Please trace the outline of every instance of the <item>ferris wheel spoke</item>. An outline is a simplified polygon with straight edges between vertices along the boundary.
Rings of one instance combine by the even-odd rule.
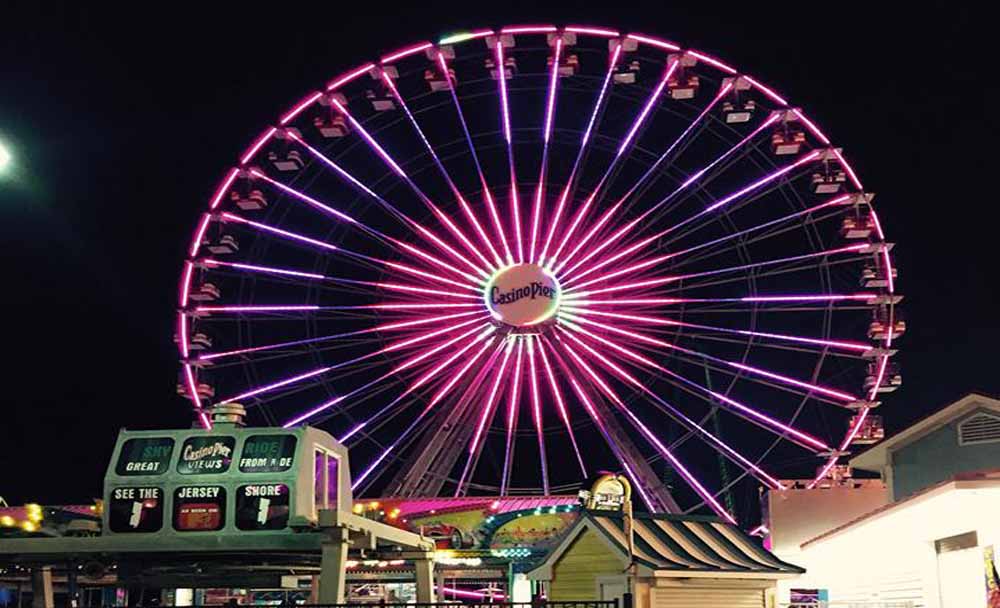
[[[352,484],[352,490],[365,482],[364,481],[383,460],[391,454],[394,449],[410,435],[414,429],[418,427],[425,417],[437,403],[472,366],[489,347],[495,339],[491,337],[487,339],[479,350],[448,382],[423,409],[416,418],[369,466]],[[472,342],[448,359],[448,363],[458,358],[478,342],[478,338]],[[416,385],[411,385],[411,390],[416,388]],[[434,368],[439,371],[445,367]],[[479,338],[483,338],[486,334],[481,334]]]
[[[674,158],[681,146],[705,117],[715,106],[733,87],[733,83],[729,82],[724,84],[716,95],[711,101],[652,164],[638,180],[597,220],[561,262],[557,270],[562,270],[591,239],[604,228],[606,224],[615,214],[660,168],[664,163]]]
[[[577,182],[577,175],[587,151],[593,129],[601,112],[604,109],[608,91],[623,47],[620,43],[615,43],[609,61],[609,66],[603,80],[602,85],[595,102],[576,157],[572,168],[563,190],[559,197],[556,209],[549,223],[549,227],[545,242],[538,259],[539,266],[548,262],[547,255],[548,251],[559,225],[567,200],[573,196]]]
[[[833,389],[780,374],[769,370],[722,358],[713,356],[706,353],[687,348],[649,336],[645,334],[594,321],[581,317],[575,317],[573,321],[634,339],[642,342],[724,365],[747,373],[755,377],[765,378],[773,381],[790,385],[810,392],[814,392],[840,401],[845,406],[860,401],[858,397],[840,390]]]
[[[321,367],[254,388],[232,397],[220,400],[222,404],[239,401],[266,393],[326,374],[390,352],[394,352],[480,321],[480,319],[473,319],[441,329],[419,335],[406,341],[388,345],[367,354],[333,365]],[[435,349],[429,350],[423,354],[412,358],[393,368],[393,373],[398,373],[416,364],[453,343],[475,332],[475,328]]]
[[[613,371],[618,378],[630,384],[647,396],[654,405],[687,429],[694,432],[707,442],[723,453],[726,457],[772,489],[785,489],[782,483],[717,437],[703,428],[700,424],[688,417],[675,407],[663,399],[634,376],[589,345],[571,333],[567,333],[569,337],[588,353],[602,363],[607,368]],[[614,344],[607,340],[606,344]]]
[[[508,398],[508,407],[506,421],[506,433],[504,458],[500,492],[500,496],[506,496],[509,488],[511,465],[513,459],[515,446],[514,441],[519,409],[521,373],[524,347],[523,342],[518,340],[512,386]]]
[[[340,101],[331,98],[331,102],[344,117],[348,119],[352,126],[375,153],[396,173],[398,177],[412,189],[417,196],[448,229],[464,244],[478,252],[468,239],[447,215],[434,204],[413,181],[410,177],[363,126],[359,123]],[[485,271],[455,249],[420,223],[405,216],[409,225],[418,232],[429,239],[477,274],[488,277],[489,273]],[[314,148],[308,147],[315,157],[318,153]],[[365,188],[367,192],[372,192],[370,188]],[[486,268],[490,267],[487,261]],[[330,160],[329,165],[334,164]]]
[[[622,238],[638,226],[644,228],[655,223],[647,220],[651,215],[665,205],[675,201],[679,195],[685,192],[690,185],[695,183],[713,168],[732,156],[755,138],[778,119],[777,114],[771,117],[721,155],[701,169],[694,173],[676,189],[648,209],[603,240],[572,266],[565,270],[565,275],[572,275],[585,264],[613,244],[620,243]],[[672,227],[645,241],[654,242],[675,228]],[[579,277],[595,268],[580,273]],[[607,264],[597,264],[601,267]]]
[[[463,133],[479,178],[487,208],[495,230],[506,255],[507,264],[513,264],[514,260],[506,234],[487,181],[466,120],[446,61],[443,53],[438,53],[438,60],[442,73],[448,84],[450,95],[462,128]]]
[[[546,99],[546,106],[543,131],[543,149],[538,181],[535,194],[531,225],[531,231],[528,261],[533,263],[537,260],[535,256],[542,211],[542,205],[547,179],[549,152],[549,143],[555,112],[555,105],[563,41],[563,37],[557,36],[555,42],[554,49],[551,58],[552,63],[549,84]]]
[[[495,56],[502,132],[506,145],[510,188],[509,197],[511,212],[511,220],[514,231],[514,242],[518,263],[524,263],[524,247],[522,231],[517,177],[514,157],[511,121],[509,109],[506,68],[502,37],[496,37]]]
[[[671,383],[683,389],[711,406],[722,405],[729,411],[746,420],[780,437],[785,437],[794,443],[812,452],[831,449],[825,442],[777,420],[755,409],[730,398],[661,365],[628,348],[586,330],[579,326],[569,325],[570,329],[579,334],[622,354],[635,365],[638,363],[659,373],[669,376]],[[685,425],[694,424],[702,432],[700,425],[687,418],[674,407],[664,402],[633,376],[625,374],[624,378],[670,410],[672,416],[680,416],[686,419]],[[597,357],[604,357],[571,333],[571,338]],[[759,471],[754,464],[752,470],[773,482],[770,476]],[[718,441],[714,436],[709,438],[713,443]]]
[[[469,454],[458,482],[455,493],[456,497],[462,495],[466,480],[478,461],[482,446],[481,440],[484,432],[492,422],[498,401],[498,391],[505,374],[510,357],[514,349],[514,341],[507,339],[502,361],[487,398],[483,405],[482,412],[468,450]]]
[[[752,271],[777,265],[846,254],[857,254],[873,248],[869,243],[861,243],[834,249],[734,266],[693,273],[654,278],[587,291],[577,291],[581,288],[600,283],[619,276],[630,274],[663,262],[666,256],[660,256],[590,280],[566,289],[566,297],[587,297],[599,294],[659,286],[699,278],[735,272]],[[678,290],[697,288],[697,285],[682,287]],[[764,276],[755,272],[754,276]]]
[[[855,353],[864,353],[873,350],[872,344],[815,338],[802,336],[707,325],[649,316],[600,311],[582,307],[573,309],[573,314],[583,316],[597,316],[635,322],[641,325],[648,325],[686,328],[744,336],[752,338],[807,344],[825,348],[837,349]]]
[[[581,473],[584,478],[588,477],[587,469],[578,445],[569,416],[568,411],[546,352],[546,348],[544,340],[538,339],[538,349],[546,374],[551,392],[556,402],[558,413],[565,426],[578,463],[580,467]]]
[[[590,207],[618,165],[626,150],[630,148],[639,130],[652,110],[655,103],[659,98],[669,79],[676,70],[679,64],[679,59],[671,59],[660,81],[648,98],[642,109],[634,119],[625,137],[621,142],[614,156],[606,168],[604,173],[583,203],[570,224],[548,262],[553,265],[563,249],[567,245],[587,213]],[[559,265],[555,267],[558,272],[572,258],[572,254],[561,261]]]
[[[597,383],[611,400],[642,435],[673,467],[687,483],[717,515],[734,524],[736,520],[714,497],[712,493],[708,490],[634,413],[615,392],[587,362],[565,341],[560,341],[563,348],[592,381]]]
[[[409,121],[421,140],[465,215],[494,257],[496,263],[491,263],[483,254],[465,235],[444,212],[437,208],[409,177],[405,178],[418,195],[447,225],[452,232],[466,247],[470,252],[477,256],[486,268],[491,272],[503,265],[500,258],[468,203],[462,195],[401,94],[390,76],[384,70],[381,74],[383,81],[403,110]]]
[[[529,367],[530,393],[533,420],[535,427],[539,450],[543,490],[543,495],[549,495],[549,479],[541,407],[541,402],[538,387],[538,377],[535,360],[534,349],[534,339],[526,337]]]

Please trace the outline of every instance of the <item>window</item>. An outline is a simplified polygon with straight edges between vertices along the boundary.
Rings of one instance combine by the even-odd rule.
[[[122,446],[116,466],[116,473],[121,476],[157,475],[164,473],[168,468],[174,444],[174,439],[167,437],[158,438],[136,438],[127,440]]]
[[[177,465],[177,471],[181,474],[212,474],[225,473],[229,468],[233,458],[235,443],[235,438],[230,436],[220,436],[208,435],[187,438],[184,442]]]
[[[276,484],[266,483],[239,486],[236,501],[236,514],[235,519],[237,528],[241,530],[279,530],[287,527],[289,516],[289,504],[290,494],[288,486],[284,484]]]
[[[244,443],[241,458],[239,462],[239,471],[247,473],[270,473],[287,471],[292,467],[296,445],[296,437],[292,435],[256,435],[247,438]]]
[[[216,531],[222,529],[225,525],[226,489],[220,486],[183,486],[176,489],[174,495],[174,506],[173,521],[174,529],[180,531]]]
[[[1000,416],[984,413],[976,413],[958,424],[959,445],[972,445],[986,443],[1000,442]]]
[[[112,531],[118,533],[139,533],[159,531],[162,526],[163,512],[163,489],[156,487],[116,487],[111,492],[108,508],[109,526]]]
[[[337,505],[338,468],[339,462],[335,454],[316,446],[314,453],[314,507],[318,518],[318,511],[322,509],[334,509]]]

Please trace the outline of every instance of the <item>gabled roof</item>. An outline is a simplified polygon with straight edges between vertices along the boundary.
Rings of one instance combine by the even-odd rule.
[[[917,422],[902,431],[849,460],[852,467],[864,470],[877,471],[888,464],[890,453],[974,411],[981,410],[991,411],[1000,414],[1000,400],[977,392],[972,392]]]
[[[697,574],[741,578],[780,578],[805,572],[802,568],[781,561],[736,527],[717,518],[663,514],[637,514],[633,521],[636,562],[652,575],[693,575]],[[621,513],[605,511],[589,511],[584,513],[563,540],[529,576],[544,579],[555,563],[585,529],[590,529],[599,534],[620,557],[624,563],[627,558],[627,540],[624,517]]]

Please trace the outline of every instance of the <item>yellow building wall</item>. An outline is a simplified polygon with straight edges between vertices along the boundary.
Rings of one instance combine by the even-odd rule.
[[[587,527],[573,542],[553,566],[552,577],[549,587],[549,599],[553,601],[566,601],[595,600],[598,592],[596,578],[601,576],[622,574],[623,566],[619,558],[595,532]]]

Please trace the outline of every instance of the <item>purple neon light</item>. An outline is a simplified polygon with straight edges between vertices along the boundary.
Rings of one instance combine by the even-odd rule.
[[[223,212],[221,217],[226,220],[239,222],[269,233],[279,235],[297,241],[332,251],[341,251],[335,245],[314,239],[262,223],[250,220],[228,212]]]
[[[262,146],[266,144],[275,134],[277,131],[277,127],[272,127],[266,131],[249,147],[240,160],[240,164],[244,165],[252,159]]]
[[[323,275],[286,269],[248,264],[222,261],[209,258],[201,262],[208,266],[217,266],[228,267],[257,272],[276,274],[304,278],[322,280],[330,278]]]
[[[501,479],[501,496],[506,494],[513,448],[514,429],[520,392],[521,371],[524,346],[523,341],[517,340],[517,353],[515,364],[512,387],[509,395],[508,402],[504,464]]]
[[[217,188],[216,192],[211,201],[209,208],[211,210],[216,208],[238,175],[239,173],[239,169],[234,167],[229,171],[219,187]]]
[[[669,64],[667,69],[653,93],[651,94],[639,115],[632,125],[627,135],[618,148],[617,155],[619,156],[628,148],[640,127],[652,109],[653,106],[661,94],[669,79],[677,68],[679,64],[678,60],[674,59]]]
[[[499,38],[496,43],[496,49],[498,77],[498,86],[500,95],[502,126],[507,149],[510,183],[510,198],[515,242],[519,263],[524,261],[523,239],[521,229],[520,206],[518,194],[516,171],[513,156],[513,149],[506,77],[503,47],[503,42]]]
[[[620,36],[619,31],[595,27],[579,26],[568,26],[564,29],[568,32],[573,33],[606,37],[615,38]]]
[[[189,251],[190,258],[196,256],[204,238],[204,235],[212,218],[211,214],[207,213],[204,213],[197,227],[194,238],[191,243]]]
[[[323,91],[317,91],[305,98],[292,108],[284,115],[280,118],[280,125],[285,125],[297,116],[309,106],[319,99],[323,95]]]
[[[378,143],[368,132],[338,100],[332,98],[331,102],[344,117],[348,119],[352,126],[362,137],[377,155],[401,177],[406,177],[406,173],[395,161]]]
[[[357,220],[346,214],[330,207],[323,203],[299,191],[273,179],[256,169],[251,169],[250,174],[257,178],[261,179],[274,186],[284,192],[326,213],[351,224],[358,224]],[[381,233],[365,226],[362,226],[367,230],[372,232],[383,237]]]
[[[690,56],[709,64],[729,74],[736,74],[737,70],[712,57],[693,50],[689,50],[685,53]]]
[[[535,427],[537,440],[539,448],[543,487],[543,495],[549,495],[549,488],[548,469],[542,420],[541,405],[538,387],[538,376],[535,362],[533,337],[527,337],[527,347],[529,366],[530,394],[532,409],[532,415]]]
[[[570,420],[567,408],[547,356],[544,341],[538,340],[538,349],[546,374],[551,392],[556,401],[557,410],[566,428],[583,477],[586,478],[588,475]]]
[[[626,36],[626,37],[635,41],[668,50],[675,51],[680,50],[681,47],[669,42],[643,35],[631,33]]]
[[[525,25],[521,26],[512,26],[501,28],[501,34],[528,34],[549,33],[557,31],[557,27],[550,25]]]
[[[181,308],[185,308],[187,307],[193,270],[194,270],[194,264],[190,261],[186,261],[184,267],[183,275],[181,283],[180,297],[179,299]]]
[[[391,54],[384,56],[380,59],[380,63],[384,64],[393,62],[403,58],[426,50],[432,47],[434,45],[429,42],[424,42],[400,50]]]
[[[362,75],[371,71],[375,67],[375,63],[369,63],[345,74],[327,85],[327,91],[331,91],[338,88]]]
[[[786,106],[788,102],[773,90],[760,83],[749,76],[743,75],[742,77],[753,86],[777,103],[782,106]]]
[[[556,92],[559,75],[559,63],[561,59],[562,43],[562,38],[557,38],[552,58],[552,66],[547,97],[543,139],[543,149],[542,160],[540,164],[538,184],[536,188],[529,251],[529,261],[534,261],[539,227],[541,216],[542,199],[544,194],[548,161],[549,142],[555,107]]]

